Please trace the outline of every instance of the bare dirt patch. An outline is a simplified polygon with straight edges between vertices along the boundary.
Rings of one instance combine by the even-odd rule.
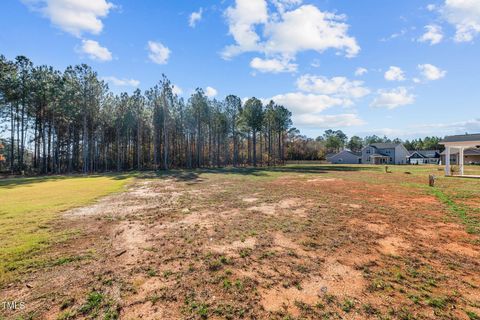
[[[341,179],[331,178],[316,178],[314,179],[310,179],[306,181],[309,183],[325,183],[338,181]]]
[[[247,203],[253,203],[258,201],[260,199],[253,197],[246,197],[248,198],[244,198],[241,200]]]
[[[210,249],[216,252],[224,254],[235,252],[236,252],[241,249],[253,249],[255,246],[257,242],[256,238],[252,237],[250,237],[244,240],[238,240],[228,244],[222,245],[215,245],[210,247]]]
[[[477,311],[480,272],[478,237],[465,232],[464,226],[454,220],[444,206],[422,190],[400,186],[404,175],[390,174],[387,178],[367,172],[330,172],[327,179],[307,171],[264,177],[215,173],[192,175],[187,179],[164,177],[138,181],[125,193],[104,198],[92,206],[72,210],[56,221],[55,230],[79,230],[71,239],[54,245],[44,253],[45,265],[33,270],[18,282],[1,289],[0,299],[6,296],[28,303],[23,318],[56,319],[69,311],[77,318],[93,318],[116,312],[120,319],[289,319],[365,319],[380,318],[403,319],[467,319],[466,311]],[[93,311],[80,313],[92,293],[102,294],[101,304]],[[8,313],[6,318],[20,315]]]
[[[325,264],[321,271],[321,275],[304,280],[298,287],[285,288],[279,287],[261,291],[262,301],[262,306],[268,311],[276,312],[286,310],[294,315],[298,316],[300,312],[296,303],[300,302],[312,305],[319,303],[325,295],[332,295],[340,297],[352,297],[361,295],[366,286],[366,282],[361,273],[349,266],[344,265],[333,259],[329,259]]]
[[[290,198],[282,200],[281,200],[278,205],[280,208],[284,209],[288,209],[299,205],[301,201],[301,199],[299,198]]]
[[[455,254],[462,256],[466,256],[474,258],[480,258],[480,250],[471,247],[470,245],[454,243],[448,243],[443,247],[447,250]]]
[[[253,211],[254,211],[269,215],[272,215],[276,213],[276,207],[275,205],[265,204],[261,204],[261,205],[248,208],[248,210]]]
[[[410,246],[408,242],[401,238],[396,236],[388,236],[388,237],[378,240],[379,248],[380,252],[387,255],[399,255],[402,251],[407,249],[411,247]]]
[[[362,207],[361,205],[357,204],[351,204],[345,203],[341,205],[347,206],[354,209],[361,209]]]
[[[379,221],[372,222],[368,222],[363,220],[354,218],[349,221],[349,225],[350,223],[354,228],[356,227],[360,227],[365,229],[371,232],[376,233],[382,235],[386,233],[390,230],[391,230],[391,226],[386,223]]]

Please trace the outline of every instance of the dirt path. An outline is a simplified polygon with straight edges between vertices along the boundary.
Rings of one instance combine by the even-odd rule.
[[[91,206],[70,211],[57,221],[57,230],[79,230],[73,238],[54,246],[45,255],[51,263],[25,276],[21,283],[14,283],[1,292],[1,296],[27,303],[24,313],[35,319],[81,318],[132,319],[195,319],[199,318],[226,319],[300,318],[363,319],[371,318],[414,319],[468,319],[468,312],[480,313],[480,252],[476,236],[467,234],[462,226],[446,219],[445,208],[431,196],[415,194],[405,189],[346,180],[340,174],[334,178],[314,178],[298,175],[267,179],[232,181],[232,177],[211,175],[204,178],[140,180],[125,193],[108,197]]]

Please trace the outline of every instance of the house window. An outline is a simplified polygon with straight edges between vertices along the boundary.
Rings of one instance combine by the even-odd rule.
[[[391,158],[390,156],[390,162],[394,161],[393,160],[392,156]]]
[[[370,154],[370,149],[367,149],[366,152],[368,154]]]

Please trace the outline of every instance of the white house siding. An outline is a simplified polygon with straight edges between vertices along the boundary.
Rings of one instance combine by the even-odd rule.
[[[438,164],[439,160],[440,159],[434,158],[410,158],[410,164]]]
[[[365,164],[371,164],[372,162],[370,159],[370,155],[375,154],[376,152],[376,148],[368,146],[362,150],[362,163]]]
[[[406,164],[407,160],[407,157],[409,154],[408,150],[402,145],[404,144],[400,144],[396,146],[395,151],[395,164]]]
[[[372,146],[374,145],[366,146],[362,151],[362,163],[367,164],[372,164],[374,163],[370,156],[374,154],[379,154],[383,155],[388,158],[386,165],[387,164],[406,164],[409,153],[407,149],[401,144],[396,145],[392,144],[383,144],[386,147],[382,148],[381,146],[382,144],[377,144],[377,147]]]

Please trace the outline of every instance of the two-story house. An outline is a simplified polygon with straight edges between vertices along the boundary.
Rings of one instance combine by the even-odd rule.
[[[362,164],[406,164],[409,154],[408,150],[404,147],[402,143],[374,143],[367,146],[362,149]]]

